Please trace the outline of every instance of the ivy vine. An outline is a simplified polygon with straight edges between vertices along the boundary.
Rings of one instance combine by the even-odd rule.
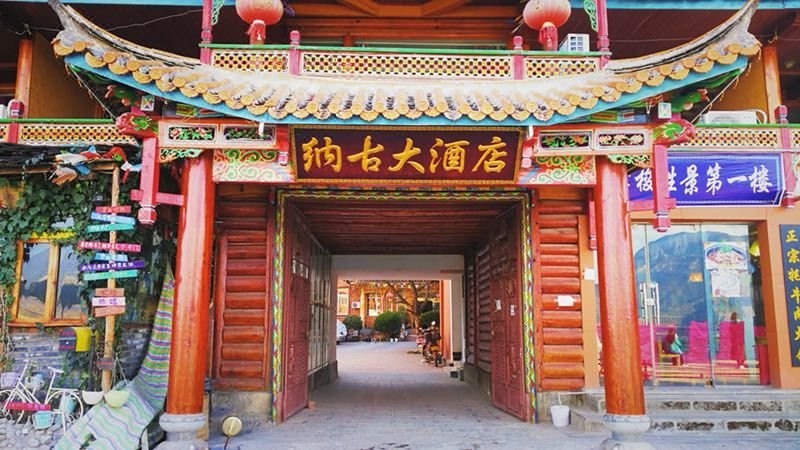
[[[0,187],[9,186],[20,188],[15,207],[0,209],[0,300],[1,304],[0,317],[0,371],[8,369],[13,362],[10,353],[9,329],[7,325],[12,319],[10,312],[14,299],[13,291],[16,280],[17,242],[27,240],[35,236],[52,236],[52,241],[63,246],[70,245],[77,253],[77,240],[105,240],[102,235],[85,233],[89,221],[90,213],[96,202],[108,205],[111,188],[111,174],[95,173],[87,179],[80,179],[62,186],[58,186],[49,181],[46,174],[28,175],[21,179],[0,178]],[[88,363],[88,353],[66,352],[64,356],[64,377],[75,387],[85,387],[89,377],[98,375],[96,369]],[[96,319],[90,315],[92,290],[87,282],[83,282],[80,292],[82,310],[87,317],[86,325],[98,330],[103,330],[104,319]],[[138,226],[136,230],[118,232],[118,240],[125,242],[142,242],[144,234],[151,232]],[[120,188],[120,204],[130,204],[130,191],[138,182],[138,177],[130,177]],[[117,320],[116,327],[115,354],[119,354],[121,343],[121,321]],[[118,280],[118,286],[131,290],[137,279]],[[79,252],[78,259],[79,263],[90,262],[93,252]],[[49,329],[37,324],[40,331],[58,333],[61,329]],[[72,232],[55,234],[59,231]]]

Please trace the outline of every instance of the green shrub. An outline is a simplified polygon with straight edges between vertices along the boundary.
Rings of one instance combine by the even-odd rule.
[[[374,329],[388,337],[396,337],[400,333],[402,320],[405,316],[405,313],[401,312],[397,312],[387,311],[377,316],[373,325]]]
[[[356,315],[349,315],[342,320],[343,324],[345,325],[348,330],[360,330],[364,327],[361,318]]]
[[[426,328],[430,326],[433,321],[437,321],[437,325],[440,320],[439,315],[439,310],[433,310],[424,313],[420,315],[420,325],[422,328]]]

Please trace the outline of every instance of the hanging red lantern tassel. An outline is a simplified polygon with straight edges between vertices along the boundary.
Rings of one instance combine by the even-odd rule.
[[[557,28],[565,24],[569,18],[571,13],[571,8],[569,0],[530,0],[526,5],[523,12],[523,20],[530,28],[540,31],[539,36],[539,41],[545,51],[553,51],[557,50],[558,44],[558,32]]]
[[[266,27],[276,23],[281,19],[284,11],[282,0],[236,0],[236,10],[239,16],[246,22],[250,24],[247,33],[250,37],[250,44],[252,45],[265,43],[266,37]]]

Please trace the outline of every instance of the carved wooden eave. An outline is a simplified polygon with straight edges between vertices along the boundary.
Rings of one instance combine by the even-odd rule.
[[[696,40],[671,50],[639,58],[611,62],[602,69],[589,73],[544,79],[500,80],[475,80],[451,79],[423,80],[388,76],[380,79],[346,79],[282,73],[246,73],[202,64],[197,60],[142,47],[110,34],[60,2],[49,0],[65,27],[53,41],[54,51],[69,63],[157,96],[209,109],[232,116],[269,123],[307,123],[312,122],[452,125],[551,125],[621,106],[707,79],[745,66],[749,57],[759,53],[760,43],[747,30],[758,3],[752,0],[726,22]]]

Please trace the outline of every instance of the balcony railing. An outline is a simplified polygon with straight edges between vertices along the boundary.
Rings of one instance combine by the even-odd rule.
[[[121,134],[114,123],[107,120],[81,119],[21,119],[17,120],[7,119],[0,119],[0,142],[11,142],[19,144],[34,145],[64,146],[75,145],[137,145],[137,141],[132,137]]]
[[[287,73],[317,77],[366,78],[396,77],[414,79],[528,79],[533,78],[540,79],[594,72],[598,70],[601,53],[547,52],[516,50],[442,50],[420,49],[304,46],[296,45],[265,45],[259,46],[214,44],[209,46],[211,50],[211,65],[218,67],[245,72],[272,73]]]

